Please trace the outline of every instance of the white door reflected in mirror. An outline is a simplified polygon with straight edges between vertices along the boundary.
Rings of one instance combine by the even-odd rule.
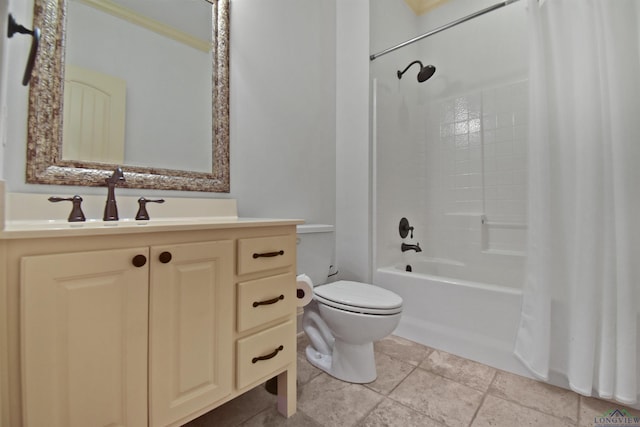
[[[65,71],[64,98],[63,147],[63,160],[82,160],[120,164],[124,163],[125,124],[126,110],[126,82],[122,79],[95,71],[67,64]]]

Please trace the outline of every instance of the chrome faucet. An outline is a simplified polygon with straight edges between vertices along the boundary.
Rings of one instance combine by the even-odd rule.
[[[117,205],[115,197],[115,186],[120,182],[125,182],[124,174],[121,168],[117,166],[110,178],[104,179],[107,185],[108,191],[106,204],[103,217],[103,221],[116,221],[119,219]]]
[[[419,245],[419,243],[415,245],[403,243],[401,245],[401,251],[404,252],[411,250],[413,250],[416,252],[421,252],[422,250]]]

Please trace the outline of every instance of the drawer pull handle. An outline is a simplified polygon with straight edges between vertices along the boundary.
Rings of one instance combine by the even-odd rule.
[[[255,357],[252,359],[252,363],[254,364],[258,362],[258,361],[267,360],[272,358],[276,356],[279,352],[283,350],[285,348],[281,345],[277,348],[271,353],[265,356]]]
[[[256,259],[262,257],[273,257],[281,255],[284,255],[284,250],[281,250],[276,252],[258,253],[253,253],[253,258]]]
[[[261,301],[257,302],[253,302],[253,306],[254,308],[262,305],[268,305],[276,303],[279,301],[284,299],[284,295],[281,294],[280,296],[269,300]]]

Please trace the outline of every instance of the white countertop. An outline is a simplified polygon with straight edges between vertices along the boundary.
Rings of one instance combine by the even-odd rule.
[[[4,221],[4,228],[0,227],[0,240],[15,239],[106,235],[221,229],[303,224],[302,219],[238,218],[235,199],[223,199],[203,198],[199,199],[181,198],[166,198],[166,203],[149,207],[151,219],[139,221],[132,218],[123,218],[122,212],[135,216],[137,208],[137,197],[122,196],[117,199],[122,218],[117,221],[103,221],[99,219],[91,219],[101,217],[104,204],[104,196],[85,196],[83,206],[87,220],[83,222],[67,222],[67,217],[72,205],[66,202],[58,203],[49,203],[45,194],[11,193],[6,198],[7,204],[3,207]]]
[[[43,221],[28,220],[24,221],[6,221],[4,230],[0,231],[0,240],[11,239],[39,238],[106,235],[127,234],[157,232],[166,232],[239,228],[254,227],[295,225],[302,224],[304,220],[289,219],[209,217],[191,218],[163,218],[155,220],[141,221],[126,219],[115,221],[88,220],[84,222],[68,222],[63,220]]]

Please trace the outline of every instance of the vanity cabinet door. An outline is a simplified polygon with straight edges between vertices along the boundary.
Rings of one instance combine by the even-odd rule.
[[[148,262],[148,248],[129,249],[24,257],[21,261],[21,356],[23,371],[24,427],[147,426],[147,410]],[[138,266],[131,263],[136,256]]]
[[[233,252],[234,246],[232,241],[215,241],[151,248],[150,329],[150,425],[155,427],[173,424],[203,409],[212,407],[214,403],[232,392],[233,276]]]

